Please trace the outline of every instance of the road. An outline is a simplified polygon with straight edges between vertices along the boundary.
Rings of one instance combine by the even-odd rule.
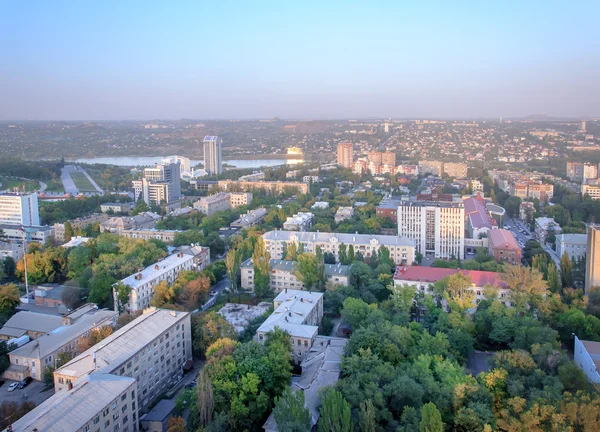
[[[40,189],[39,187],[38,192],[44,192],[47,188],[47,184],[41,181],[39,181]]]
[[[78,195],[79,191],[72,179],[70,175],[70,171],[76,171],[76,166],[68,165],[61,169],[61,180],[66,193],[70,194],[74,196]]]
[[[230,289],[230,280],[226,277],[211,287],[211,292],[215,292],[215,296],[210,296],[209,300],[200,308],[193,311],[192,313],[197,313],[201,311],[205,311],[214,305],[218,296],[226,289]]]
[[[79,171],[83,172],[84,174],[100,195],[104,195],[104,192],[98,185],[95,181],[87,172],[87,171],[80,167],[77,167]]]
[[[521,221],[516,219],[512,219],[507,217],[504,223],[505,229],[507,226],[510,226],[509,230],[511,231],[519,243],[523,244],[522,249],[524,246],[528,240],[534,239],[534,235],[530,234],[529,228]],[[548,253],[554,262],[556,266],[558,271],[560,271],[560,258],[556,254],[556,253],[551,247],[544,243],[545,244],[541,244],[542,248]],[[524,228],[525,232],[524,233],[520,232],[520,228]]]

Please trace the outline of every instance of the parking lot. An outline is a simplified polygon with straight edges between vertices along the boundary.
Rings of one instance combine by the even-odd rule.
[[[7,380],[0,388],[0,401],[6,401],[21,402],[26,400],[31,401],[38,405],[50,397],[55,393],[53,388],[43,391],[46,387],[44,383],[39,381],[32,381],[25,389],[16,389],[12,392],[8,392],[8,387],[15,381]]]

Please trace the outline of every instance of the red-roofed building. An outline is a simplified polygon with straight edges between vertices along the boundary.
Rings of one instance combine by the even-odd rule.
[[[488,213],[487,204],[483,197],[478,193],[477,195],[463,200],[465,210],[466,228],[469,238],[476,239],[494,229],[498,226],[497,221]]]
[[[496,261],[506,261],[513,264],[520,264],[522,257],[522,251],[514,236],[510,231],[503,229],[490,230],[488,234],[488,246],[490,255],[492,255]]]
[[[398,266],[394,275],[394,283],[396,287],[405,284],[413,286],[431,295],[432,291],[432,285],[436,282],[444,278],[460,272],[472,281],[472,290],[476,293],[475,303],[484,298],[483,288],[487,285],[495,286],[499,288],[499,298],[507,297],[509,293],[506,283],[501,279],[501,273],[486,271],[439,268],[420,266]]]

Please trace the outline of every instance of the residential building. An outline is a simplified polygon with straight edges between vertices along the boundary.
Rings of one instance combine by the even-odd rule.
[[[143,199],[149,205],[154,204],[167,203],[179,200],[182,196],[181,191],[181,172],[179,163],[171,163],[169,164],[158,164],[153,167],[144,168],[143,179],[133,181],[134,195],[135,200]]]
[[[520,204],[519,214],[519,218],[523,221],[527,221],[528,219],[532,220],[535,212],[535,207],[533,202],[529,201],[522,201]]]
[[[316,248],[320,247],[323,253],[332,253],[339,262],[339,247],[343,244],[347,247],[353,245],[355,253],[359,252],[366,258],[379,251],[380,247],[385,246],[390,252],[390,257],[395,264],[412,263],[415,259],[415,246],[414,241],[406,237],[363,234],[330,233],[320,232],[274,231],[270,231],[263,234],[266,249],[272,259],[282,259],[284,254],[285,246],[293,242],[298,246],[302,242],[305,252],[316,253]]]
[[[200,212],[208,216],[209,216],[219,211],[229,210],[231,208],[230,199],[230,193],[220,192],[219,193],[205,197],[200,198],[198,201],[194,202],[193,207]]]
[[[369,164],[366,159],[359,159],[352,163],[352,172],[355,174],[361,174],[365,173],[368,169],[369,168]]]
[[[115,375],[97,373],[89,376],[72,386],[67,390],[54,395],[43,402],[11,425],[11,431],[28,432],[40,431],[49,432],[63,432],[67,431],[80,432],[97,431],[102,430],[107,431],[134,432],[138,431],[137,387],[136,379]]]
[[[84,217],[70,220],[68,221],[71,226],[73,230],[78,229],[84,230],[88,225],[92,225],[97,223],[101,223],[109,219],[111,217],[109,215],[102,213],[96,213],[89,216]],[[70,239],[65,238],[65,223],[54,223],[54,237],[56,241],[62,243]]]
[[[339,207],[336,212],[334,217],[335,223],[339,223],[354,216],[354,208],[352,207]]]
[[[387,151],[382,153],[381,162],[383,165],[387,165],[391,167],[395,167],[396,165],[396,153],[394,152]]]
[[[582,258],[586,256],[587,242],[587,234],[561,234],[556,236],[555,249],[558,257],[562,257],[565,252],[567,253],[571,260]]]
[[[567,168],[566,172],[567,178],[573,181],[584,183],[588,180],[594,180],[599,178],[598,164],[593,163],[575,162],[567,162]]]
[[[248,228],[262,223],[267,212],[266,208],[257,208],[257,209],[249,211],[241,216],[236,220],[230,224],[231,227]]]
[[[592,200],[596,200],[600,199],[600,183],[596,182],[591,183],[583,184],[581,186],[581,195],[583,196],[588,195]]]
[[[453,258],[464,259],[464,231],[465,209],[463,203],[411,201],[403,201],[398,208],[398,235],[409,239],[415,243],[417,251],[424,255],[432,255],[436,258]]]
[[[323,317],[323,293],[286,289],[278,294],[273,303],[275,310],[263,323],[257,330],[255,338],[260,344],[265,342],[267,334],[279,328],[287,332],[291,338],[292,354],[295,362],[300,363],[313,345],[318,333],[318,328]]]
[[[171,399],[162,399],[147,413],[143,415],[140,420],[141,430],[153,432],[166,432],[168,429],[168,421],[172,416],[175,406],[175,401]]]
[[[206,136],[203,142],[204,164],[204,168],[209,175],[216,175],[221,174],[222,170],[222,139],[217,136]]]
[[[408,267],[404,266],[398,266],[394,275],[394,283],[396,287],[407,284],[427,294],[433,294],[433,285],[438,281],[446,277],[459,273],[461,273],[469,278],[472,283],[468,289],[474,292],[475,296],[474,303],[477,303],[485,298],[484,287],[489,286],[498,288],[498,297],[507,301],[510,294],[510,291],[499,273],[487,271],[469,270],[415,266]]]
[[[119,234],[126,230],[133,229],[153,229],[162,218],[161,216],[156,213],[150,212],[144,212],[132,217],[122,216],[112,217],[100,223],[100,228],[102,232],[111,232]]]
[[[283,228],[284,230],[295,231],[308,231],[313,224],[314,220],[314,215],[309,212],[300,212],[288,218],[285,223],[284,221]]]
[[[156,399],[181,379],[184,369],[191,367],[191,323],[190,314],[185,312],[153,308],[148,308],[139,317],[107,337],[100,343],[83,352],[54,372],[55,393],[64,392],[80,378],[101,374],[114,374],[135,379],[137,383],[137,410],[144,411]]]
[[[369,162],[373,162],[379,165],[383,164],[382,163],[382,152],[378,151],[371,151],[367,153],[368,160]]]
[[[541,243],[545,242],[546,238],[550,232],[548,231],[553,231],[556,236],[562,233],[561,227],[555,222],[554,218],[541,217],[535,219],[535,233],[536,237]]]
[[[17,263],[22,257],[24,253],[23,246],[24,248],[23,242],[13,241],[7,241],[9,242],[0,241],[0,262],[4,261],[8,257],[12,258]]]
[[[269,193],[277,194],[291,190],[295,190],[299,193],[307,194],[309,190],[309,186],[307,183],[299,182],[266,181],[252,181],[218,180],[218,187],[223,190],[227,191],[229,188],[240,189],[244,191],[251,191],[257,189],[261,189]]]
[[[243,206],[247,206],[252,203],[253,194],[250,192],[229,192],[230,202],[231,208],[235,208]]]
[[[528,185],[527,194],[527,198],[532,199],[536,198],[542,202],[546,201],[552,198],[554,190],[554,185],[550,184],[541,183],[534,183],[530,182]]]
[[[271,289],[276,293],[286,289],[295,289],[304,290],[304,284],[295,276],[296,266],[296,261],[287,260],[271,259],[270,264],[271,271],[270,280]],[[325,264],[325,274],[327,278],[327,282],[333,285],[338,285],[349,286],[350,266],[338,264]],[[254,267],[251,257],[240,265],[241,281],[241,287],[246,290],[254,291]]]
[[[302,181],[306,183],[317,183],[320,181],[320,177],[317,175],[307,175],[302,177]]]
[[[0,193],[0,224],[34,226],[40,226],[39,210],[38,205],[38,193],[28,194]]]
[[[182,156],[173,155],[175,156],[170,156],[161,160],[161,164],[167,165],[176,163],[180,165],[180,174],[183,178],[183,173],[188,172],[186,173],[191,173],[192,169],[191,168],[191,162],[189,158]]]
[[[393,221],[397,221],[397,211],[400,204],[402,200],[384,199],[380,203],[376,208],[376,217],[391,219]]]
[[[585,280],[585,293],[587,294],[592,287],[600,286],[600,226],[590,225],[587,229],[586,267]]]
[[[349,142],[338,143],[337,150],[337,163],[344,168],[352,168],[353,158],[353,143]]]
[[[594,384],[600,384],[600,375],[598,371],[600,367],[600,342],[581,340],[574,334],[574,360],[577,365],[585,374],[590,382]]]
[[[120,232],[119,235],[129,238],[138,239],[148,240],[155,239],[162,241],[166,243],[172,243],[174,240],[177,233],[182,232],[181,230],[165,230],[152,228],[150,229],[125,229]]]
[[[14,338],[19,338],[26,335],[31,339],[36,339],[41,336],[51,332],[62,325],[62,317],[60,316],[28,311],[19,311],[14,314],[4,325],[0,330],[0,340],[8,340]]]
[[[467,176],[467,165],[463,163],[444,162],[443,167],[443,172],[450,177],[455,178],[463,178]]]
[[[104,203],[100,205],[101,213],[110,213],[108,212],[117,213],[129,213],[134,206],[134,203]]]
[[[124,306],[127,311],[134,312],[149,307],[154,292],[154,288],[159,282],[166,281],[169,286],[173,283],[181,271],[191,270],[195,269],[193,256],[179,252],[169,256],[158,262],[140,271],[121,280],[121,283],[130,288],[128,303]],[[114,299],[115,305],[115,310],[119,310],[118,305],[118,301],[115,293]]]
[[[292,170],[287,172],[286,173],[286,178],[291,178],[289,179],[296,178],[297,178],[301,172],[301,170]]]
[[[193,265],[195,271],[201,271],[205,269],[211,263],[210,256],[210,248],[196,244],[188,245],[181,246],[175,249],[173,253],[178,253],[180,252],[186,255],[189,255],[193,257]]]
[[[493,229],[488,232],[488,244],[489,254],[494,257],[495,260],[500,262],[505,261],[514,264],[520,264],[522,257],[522,251],[511,231],[503,229]]]
[[[489,214],[487,207],[487,203],[478,192],[476,196],[467,198],[463,200],[465,216],[465,225],[468,238],[477,239],[488,235],[489,231],[498,228],[498,222]]]
[[[44,379],[44,371],[46,367],[55,368],[60,353],[68,353],[74,355],[79,354],[78,341],[89,334],[93,329],[115,325],[118,313],[111,310],[98,310],[96,305],[88,304],[72,312],[61,320],[61,326],[14,350],[9,353],[10,366],[5,372],[3,377],[14,380],[21,380],[28,376],[39,381]]]
[[[41,285],[36,285],[34,292],[34,304],[41,306],[56,307],[63,305],[62,296],[65,286],[58,284],[45,284]]]
[[[253,173],[238,177],[237,181],[242,182],[256,182],[261,181],[265,179],[265,172],[263,171],[259,171],[257,172],[253,172]]]
[[[311,209],[316,210],[314,209],[319,209],[323,210],[328,208],[329,207],[329,203],[325,201],[316,201],[311,207]]]
[[[54,227],[50,226],[30,227],[25,231],[23,230],[21,225],[16,225],[0,224],[0,229],[2,232],[5,240],[22,242],[27,241],[35,241],[43,244],[48,239],[54,237]]]
[[[429,161],[425,160],[418,163],[418,167],[419,173],[426,174],[431,174],[441,176],[443,169],[443,162],[437,161]]]

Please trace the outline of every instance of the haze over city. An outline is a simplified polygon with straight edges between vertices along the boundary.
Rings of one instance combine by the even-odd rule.
[[[89,120],[172,119],[295,118],[299,119],[392,117],[399,118],[508,118],[540,114],[573,118],[600,115],[600,32],[596,31],[599,2],[494,2],[317,2],[164,2],[150,6],[145,2],[89,2],[63,1],[26,4],[19,2],[4,3],[0,19],[4,66],[0,78],[0,120]]]

